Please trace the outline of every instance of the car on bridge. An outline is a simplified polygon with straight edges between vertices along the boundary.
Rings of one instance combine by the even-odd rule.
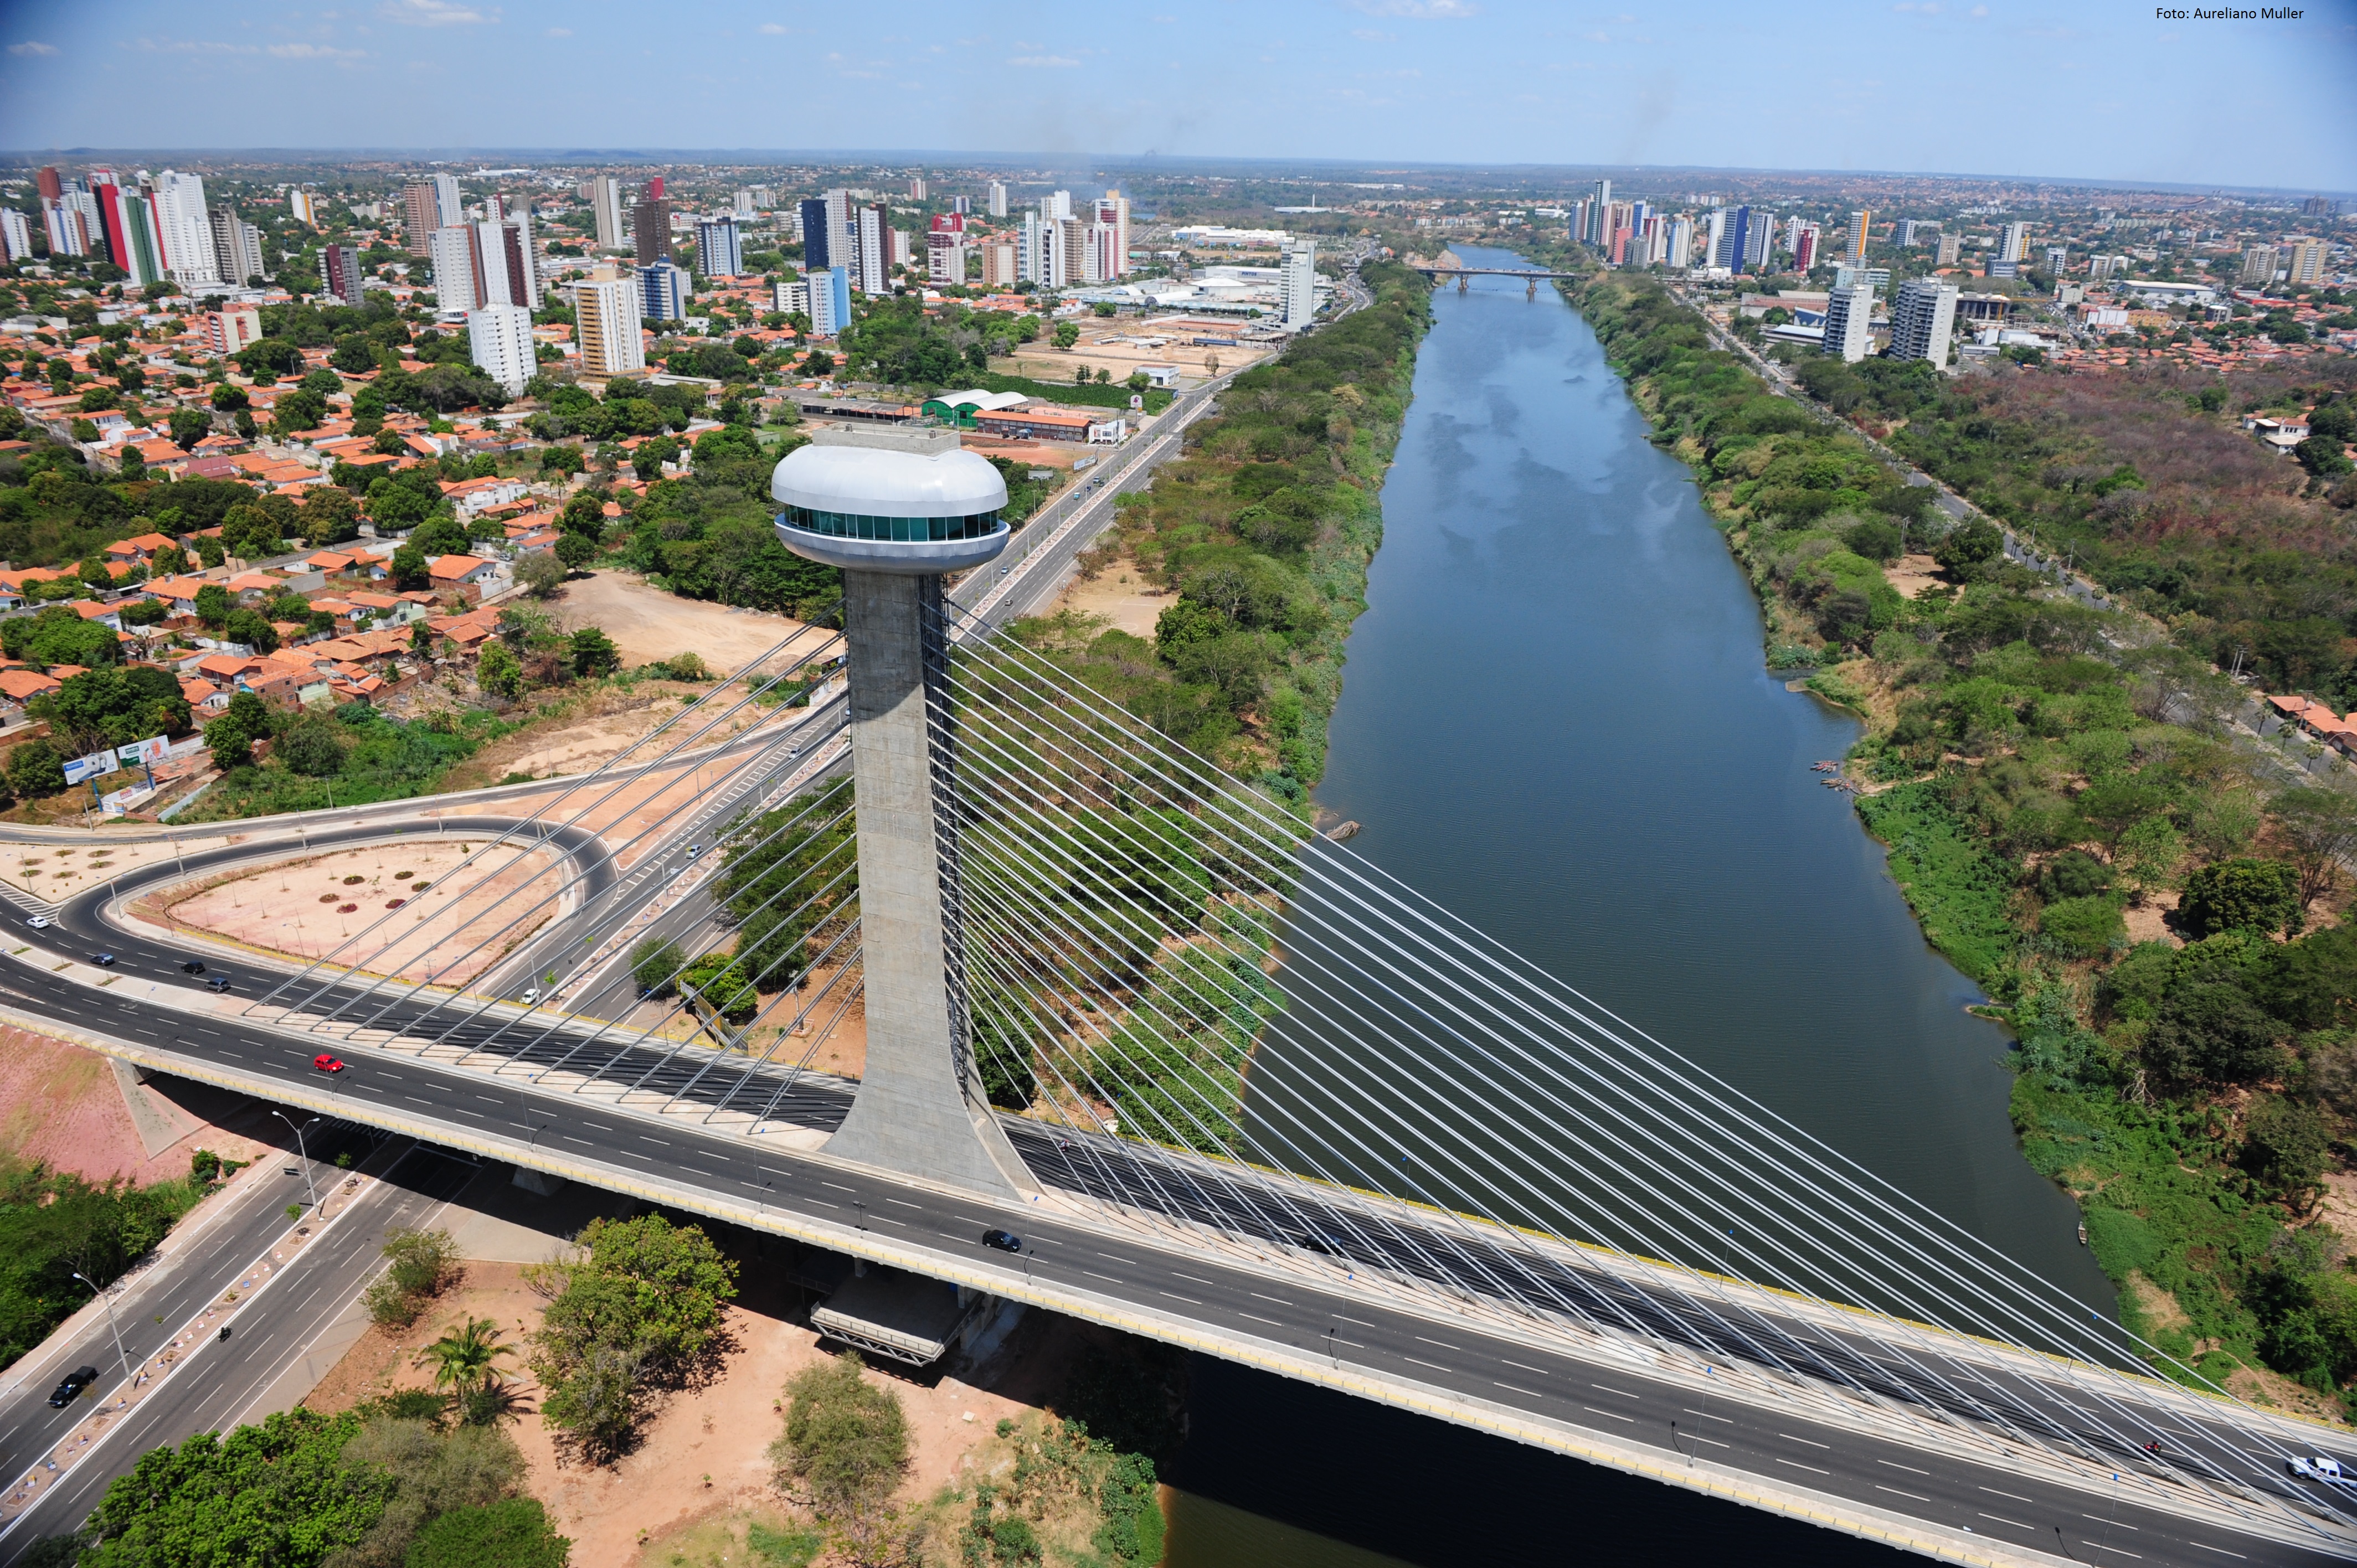
[[[202,961],[191,960],[183,963],[180,967],[184,972],[192,975],[200,975],[206,973],[206,966]]]
[[[320,1053],[313,1058],[313,1065],[316,1070],[326,1073],[337,1073],[346,1069],[346,1064],[331,1054]]]
[[[225,993],[231,986],[231,978],[226,975],[213,975],[206,981],[207,988],[217,993]]]
[[[993,1249],[1012,1253],[1020,1253],[1023,1244],[1021,1239],[1004,1230],[991,1229],[985,1231],[980,1239],[981,1244]]]
[[[102,951],[90,955],[90,962],[102,967],[113,967],[117,961],[116,956],[111,952]]]
[[[99,1376],[98,1369],[91,1366],[83,1366],[68,1374],[48,1398],[48,1402],[50,1408],[61,1409],[71,1403]]]
[[[2297,1477],[2340,1485],[2348,1484],[2341,1464],[2331,1457],[2321,1455],[2290,1457],[2286,1463],[2289,1474]]]

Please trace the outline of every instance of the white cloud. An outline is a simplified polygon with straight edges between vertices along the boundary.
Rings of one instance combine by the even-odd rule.
[[[763,23],[757,29],[761,35],[780,36],[790,33],[790,29],[779,24],[773,23]]]
[[[1347,0],[1352,8],[1372,16],[1435,19],[1463,18],[1480,14],[1480,6],[1469,0]]]
[[[61,52],[56,46],[35,40],[27,40],[8,46],[8,53],[13,56],[27,57],[55,56]]]
[[[567,27],[553,27],[545,29],[544,36],[551,38],[568,38],[573,36],[573,30]]]
[[[156,39],[141,38],[135,46],[145,52],[167,52],[179,54],[253,54],[260,52],[255,46],[213,41]]]
[[[1078,68],[1082,62],[1074,59],[1054,55],[1034,55],[1010,58],[1006,62],[1010,66],[1028,68]]]
[[[1384,43],[1395,41],[1397,36],[1373,29],[1353,29],[1351,36],[1360,40],[1371,43]]]
[[[290,43],[267,46],[264,52],[275,58],[296,59],[348,59],[364,58],[364,51],[354,49],[340,49],[327,46],[306,43]]]
[[[387,0],[380,14],[395,22],[424,27],[468,26],[495,22],[500,18],[496,8],[488,14],[472,6],[449,0]]]

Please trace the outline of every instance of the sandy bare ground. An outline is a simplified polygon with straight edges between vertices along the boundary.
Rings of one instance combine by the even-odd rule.
[[[1175,595],[1157,588],[1145,578],[1134,562],[1125,553],[1112,563],[1092,581],[1075,575],[1055,603],[1054,611],[1072,610],[1083,615],[1103,618],[1114,628],[1142,638],[1152,639],[1158,616],[1175,600]]]
[[[1944,580],[1933,557],[1927,554],[1908,554],[1884,568],[1885,579],[1904,597],[1911,600],[1929,588],[1942,585]]]
[[[306,960],[330,956],[339,965],[419,982],[462,986],[558,913],[554,899],[568,875],[563,857],[521,846],[499,845],[460,868],[483,838],[421,836],[298,858],[198,884],[167,888],[140,899],[136,912],[252,947]]]
[[[770,716],[772,711],[749,703],[725,719],[718,714],[744,693],[737,688],[706,714],[680,719],[681,709],[704,693],[701,688],[670,682],[648,682],[628,689],[608,688],[595,692],[573,711],[490,744],[447,776],[440,792],[447,793],[496,784],[518,772],[539,778],[580,775],[620,757],[627,765],[653,761],[702,731],[694,745],[709,745],[738,735]],[[646,739],[667,722],[677,721],[658,739]]]
[[[150,1138],[144,1141],[105,1057],[81,1047],[5,1026],[0,1028],[0,1152],[99,1183],[121,1177],[140,1186],[188,1176],[190,1153],[201,1146],[231,1160],[253,1160],[269,1144],[265,1109],[228,1092],[178,1079],[158,1079],[135,1090],[154,1110]]]
[[[754,1258],[747,1261],[729,1325],[736,1342],[718,1378],[699,1391],[671,1396],[646,1424],[639,1448],[609,1467],[587,1466],[565,1455],[536,1412],[540,1391],[513,1359],[525,1412],[511,1430],[530,1464],[528,1488],[546,1508],[557,1530],[574,1540],[573,1562],[600,1565],[670,1560],[640,1557],[641,1546],[710,1519],[748,1511],[774,1517],[779,1500],[765,1450],[782,1431],[783,1387],[796,1372],[823,1357],[815,1334],[795,1321],[807,1310],[800,1292]],[[1071,1325],[1034,1313],[985,1370],[985,1389],[948,1376],[900,1377],[871,1369],[870,1380],[897,1393],[908,1416],[913,1460],[901,1496],[910,1501],[930,1497],[956,1479],[1001,1417],[1020,1417],[1051,1387],[1069,1359]],[[415,1351],[468,1316],[491,1319],[521,1350],[546,1305],[512,1263],[468,1262],[465,1279],[404,1332],[371,1329],[304,1402],[329,1413],[393,1390],[427,1388],[430,1376],[414,1365]]]
[[[111,842],[105,829],[97,829],[81,843],[26,843],[0,846],[0,878],[42,899],[61,903],[124,872],[176,858],[174,844],[162,841],[140,843]],[[181,842],[186,853],[197,854],[245,842],[246,834],[225,832],[205,836],[190,836]]]
[[[734,673],[775,644],[794,639],[787,653],[807,649],[830,634],[773,612],[741,609],[683,598],[650,586],[633,574],[604,570],[567,583],[556,607],[570,625],[596,625],[606,631],[631,666],[657,662],[686,651],[698,655],[716,673]]]

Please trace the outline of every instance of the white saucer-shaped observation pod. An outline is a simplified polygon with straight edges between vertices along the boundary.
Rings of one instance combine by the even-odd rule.
[[[1010,532],[1002,516],[1008,496],[1000,472],[984,457],[952,446],[929,453],[875,445],[830,443],[803,446],[778,462],[771,492],[782,508],[774,523],[780,541],[799,555],[848,570],[920,575],[963,571],[984,564],[1001,553]]]

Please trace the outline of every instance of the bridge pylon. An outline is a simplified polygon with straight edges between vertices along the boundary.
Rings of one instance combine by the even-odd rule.
[[[823,431],[777,465],[771,492],[786,507],[775,524],[780,540],[796,553],[842,568],[867,1046],[861,1084],[846,1119],[824,1146],[829,1155],[970,1189],[1019,1197],[1037,1186],[995,1120],[971,1048],[955,822],[947,797],[957,769],[941,574],[977,566],[998,555],[1007,539],[1005,482],[984,458],[963,452],[953,431]]]

